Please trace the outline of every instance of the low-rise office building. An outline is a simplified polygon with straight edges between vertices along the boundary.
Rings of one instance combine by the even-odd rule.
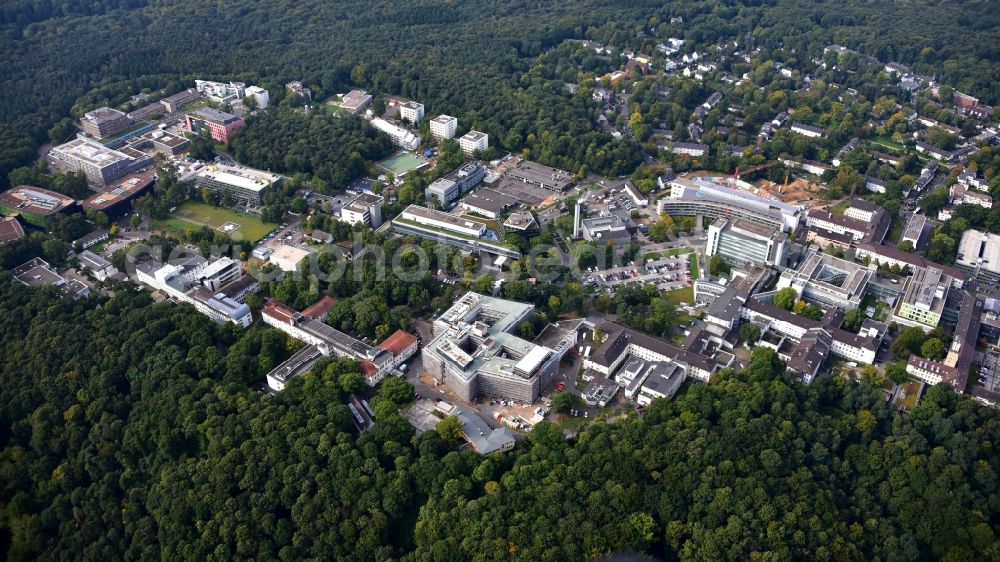
[[[911,243],[914,249],[919,249],[922,236],[927,224],[927,216],[913,213],[909,219],[900,240],[901,243],[907,241]]]
[[[644,194],[630,181],[626,181],[623,187],[623,191],[628,195],[635,204],[641,207],[645,207],[649,205],[649,200],[648,196]]]
[[[616,246],[627,246],[631,241],[631,236],[627,229],[623,220],[616,215],[608,215],[610,216],[596,217],[581,220],[580,229],[580,233],[584,240],[605,244],[610,242]]]
[[[507,170],[506,174],[509,178],[549,190],[560,192],[564,191],[573,185],[572,173],[526,160],[520,160],[514,166]]]
[[[858,335],[820,321],[811,319],[757,300],[753,298],[748,298],[741,309],[742,319],[763,327],[763,331],[772,330],[777,333],[801,341],[811,329],[822,328],[829,332],[832,338],[830,345],[830,353],[851,361],[871,364],[875,363],[875,356],[884,336],[884,325],[867,330],[863,330]],[[829,320],[833,315],[827,315],[824,319]]]
[[[353,114],[359,114],[364,112],[371,104],[373,97],[363,90],[353,90],[345,94],[342,94],[338,103],[339,107]]]
[[[822,138],[826,133],[825,129],[798,122],[794,122],[791,127],[791,131],[796,134],[798,134],[812,138]]]
[[[189,88],[160,100],[159,103],[163,108],[166,113],[175,113],[179,111],[186,105],[200,98],[201,94],[194,88]]]
[[[374,228],[378,228],[382,223],[382,204],[385,198],[373,194],[363,193],[358,195],[341,208],[341,220],[351,225],[362,224]]]
[[[853,240],[877,243],[881,243],[887,234],[891,225],[891,218],[885,210],[866,201],[858,199],[841,215],[832,213],[826,210],[818,209],[812,209],[808,212],[806,223],[810,229],[818,229],[841,234],[850,234]]]
[[[86,297],[91,293],[88,286],[75,279],[65,277],[56,272],[45,260],[36,257],[23,264],[12,269],[11,273],[16,280],[25,285],[31,287],[54,286],[61,296],[71,298],[75,300]]]
[[[97,229],[73,241],[72,245],[76,248],[83,250],[85,250],[101,242],[108,240],[110,235],[109,231],[105,229]]]
[[[706,155],[709,150],[709,145],[698,143],[672,142],[667,145],[667,151],[676,154],[685,155],[695,157],[700,157]]]
[[[475,162],[470,162],[462,165],[455,170],[431,183],[424,192],[428,202],[436,198],[440,206],[446,207],[484,180],[486,172],[485,167]]]
[[[953,280],[939,269],[935,268],[915,268],[913,274],[905,279],[903,293],[892,316],[893,321],[904,325],[918,327],[928,332],[940,323],[949,291],[953,284]]]
[[[134,150],[126,152],[111,149],[88,139],[76,139],[52,149],[47,156],[49,164],[55,168],[67,171],[77,171],[83,173],[91,184],[97,186],[108,186],[153,164],[153,157]]]
[[[518,204],[518,199],[514,197],[498,191],[487,188],[482,188],[480,190],[470,193],[459,202],[459,207],[471,213],[492,219],[497,219],[508,209],[512,208]]]
[[[596,347],[590,356],[584,358],[583,367],[608,376],[613,374],[630,359],[639,359],[647,362],[668,363],[680,366],[688,377],[707,382],[714,372],[731,365],[732,355],[728,356],[728,360],[722,362],[715,355],[690,351],[671,343],[642,333],[612,322],[605,322],[600,325],[604,333],[604,340],[596,343]],[[590,326],[592,335],[594,326]]]
[[[221,286],[220,279],[233,280],[233,260],[225,258],[211,262],[199,257],[189,259],[182,263],[164,264],[154,260],[148,260],[136,264],[136,280],[166,294],[173,299],[190,304],[199,312],[220,323],[230,322],[244,328],[250,326],[253,320],[249,307],[234,300],[217,289]],[[236,261],[236,275],[242,275],[242,266]]]
[[[649,365],[646,372],[642,375],[643,379],[635,398],[637,403],[641,405],[648,405],[654,400],[660,398],[671,400],[686,379],[685,370],[680,366],[673,363],[661,363],[657,362]]]
[[[213,140],[223,143],[227,143],[234,133],[246,125],[245,121],[237,116],[211,108],[200,108],[185,116],[185,129],[198,134],[207,130]]]
[[[193,180],[199,188],[207,188],[221,197],[227,195],[239,202],[252,205],[261,205],[264,193],[273,187],[280,187],[284,177],[277,174],[242,166],[214,163],[200,167],[188,176],[181,179]]]
[[[776,287],[778,289],[792,287],[804,301],[846,309],[858,308],[874,275],[875,267],[861,265],[826,254],[819,253],[813,248],[806,255],[797,270],[787,269],[782,272]]]
[[[503,243],[488,230],[484,222],[470,217],[451,214],[414,205],[410,205],[399,214],[392,222],[392,229],[398,233],[411,235],[444,243],[465,251],[477,253],[484,252],[514,259],[520,258],[520,251]]]
[[[108,261],[102,257],[88,250],[84,250],[78,254],[78,259],[82,267],[86,270],[90,271],[93,276],[100,281],[104,281],[109,278],[118,273],[118,270]]]
[[[501,230],[504,235],[513,234],[526,238],[536,235],[540,233],[540,227],[534,217],[530,212],[516,212],[510,214],[501,226]]]
[[[968,374],[975,356],[975,349],[979,334],[979,321],[982,314],[983,303],[967,291],[962,291],[958,319],[956,323],[952,342],[949,347],[945,359],[938,361],[920,357],[915,354],[911,355],[906,367],[907,373],[927,384],[933,385],[944,382],[960,393],[964,392],[968,382]]]
[[[265,323],[314,348],[298,357],[294,356],[267,374],[268,385],[275,391],[283,390],[290,380],[305,371],[321,356],[347,357],[360,361],[367,385],[376,386],[386,375],[416,352],[416,336],[398,332],[386,339],[382,346],[371,346],[320,321],[308,317],[274,300],[269,300],[262,310],[261,316]]]
[[[312,253],[307,250],[289,245],[282,245],[269,256],[269,261],[281,270],[285,272],[297,272],[302,270],[305,262],[307,262]]]

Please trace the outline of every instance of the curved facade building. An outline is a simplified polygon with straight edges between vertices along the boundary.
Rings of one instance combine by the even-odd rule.
[[[759,225],[784,231],[793,231],[797,229],[803,212],[802,207],[756,196],[746,191],[724,187],[705,178],[677,178],[670,182],[670,195],[659,200],[657,204],[658,212],[676,216],[701,216],[713,220],[720,218],[740,218]]]

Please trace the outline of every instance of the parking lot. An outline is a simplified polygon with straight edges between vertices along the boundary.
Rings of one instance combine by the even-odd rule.
[[[644,265],[638,264],[634,261],[624,266],[601,270],[591,269],[583,273],[585,282],[594,286],[603,287],[609,292],[613,292],[623,285],[633,283],[656,285],[660,290],[671,290],[688,287],[692,283],[689,270],[690,264],[686,254],[674,257],[665,257],[649,262]]]
[[[990,351],[985,354],[978,376],[977,383],[982,386],[991,391],[1000,391],[1000,352],[994,351]]]

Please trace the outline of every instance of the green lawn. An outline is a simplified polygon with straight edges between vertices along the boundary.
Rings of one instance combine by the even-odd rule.
[[[830,214],[843,215],[846,210],[851,206],[852,200],[848,198],[836,204],[829,208]]]
[[[667,292],[666,294],[669,302],[675,306],[679,306],[683,301],[689,305],[693,304],[694,300],[694,292],[693,287],[684,287],[686,288],[675,289]]]
[[[699,279],[700,275],[698,263],[697,255],[698,254],[694,253],[689,254],[689,258],[691,277],[692,281]]]
[[[896,152],[906,152],[907,150],[905,146],[890,139],[886,137],[880,137],[872,141],[873,143]]]
[[[673,248],[669,249],[663,252],[666,256],[671,256],[671,257],[694,252],[694,249],[687,247],[681,247],[677,248]]]
[[[199,228],[204,225],[215,231],[222,232],[229,235],[233,240],[244,241],[255,243],[279,225],[262,222],[259,217],[224,207],[217,207],[200,202],[188,201],[181,205],[168,219],[156,222],[158,227],[183,235],[186,230]],[[239,225],[231,230],[219,230],[225,224]]]

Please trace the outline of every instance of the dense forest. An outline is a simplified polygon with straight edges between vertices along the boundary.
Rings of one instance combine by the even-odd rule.
[[[341,189],[350,181],[368,172],[367,162],[382,159],[394,150],[387,136],[377,134],[376,130],[359,117],[348,116],[337,118],[321,111],[306,115],[300,112],[284,111],[280,113],[273,112],[251,120],[250,125],[236,135],[229,146],[234,157],[241,163],[290,175],[307,174],[312,177],[313,187],[326,193],[328,188]]]
[[[190,86],[195,78],[235,79],[261,84],[280,100],[285,81],[303,80],[320,100],[358,86],[380,93],[421,99],[430,114],[447,113],[459,117],[461,127],[486,131],[500,148],[527,151],[531,156],[578,173],[582,167],[610,175],[628,174],[638,162],[633,143],[595,132],[593,104],[559,88],[562,82],[579,76],[548,80],[531,73],[533,59],[567,38],[587,38],[648,53],[664,35],[680,36],[700,46],[731,39],[766,46],[780,45],[817,57],[825,44],[837,42],[886,61],[895,60],[991,103],[997,102],[999,13],[995,2],[891,1],[851,1],[725,2],[719,1],[606,3],[595,0],[452,2],[420,0],[410,2],[308,1],[288,5],[240,1],[221,3],[151,0],[17,0],[0,6],[0,56],[5,62],[0,84],[0,177],[32,160],[39,145],[51,139],[62,140],[69,131],[65,119],[101,105],[119,106],[141,90],[157,96]]]
[[[720,374],[711,384],[693,384],[672,402],[656,402],[639,418],[591,423],[568,440],[559,427],[543,421],[515,452],[487,458],[459,451],[433,431],[417,436],[395,406],[413,397],[393,381],[373,397],[378,423],[359,437],[352,428],[344,397],[361,386],[357,365],[350,360],[325,361],[274,398],[252,391],[247,385],[296,348],[282,333],[259,325],[242,334],[213,324],[186,305],[152,304],[146,293],[123,290],[110,300],[73,302],[59,299],[53,291],[30,289],[0,273],[0,278],[0,431],[0,551],[8,560],[228,559],[251,560],[329,559],[366,561],[577,560],[623,551],[651,553],[669,560],[982,560],[1000,557],[1000,489],[997,471],[998,414],[942,387],[932,389],[912,414],[899,416],[872,387],[829,377],[810,387],[794,383],[771,351],[760,347],[744,372]]]

